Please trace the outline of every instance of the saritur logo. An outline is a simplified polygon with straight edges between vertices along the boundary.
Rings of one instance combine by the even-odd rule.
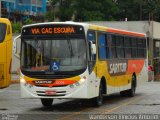
[[[127,61],[113,61],[115,62],[111,61],[108,63],[108,70],[111,75],[120,75],[125,74],[125,73],[127,70]]]
[[[34,84],[50,84],[54,81],[48,80],[39,80],[34,82],[36,83]]]

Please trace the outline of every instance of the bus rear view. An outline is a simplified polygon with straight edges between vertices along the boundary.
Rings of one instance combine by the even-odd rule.
[[[11,71],[10,73],[11,67],[11,63],[12,47],[12,31],[11,24],[9,20],[4,18],[0,18],[0,88],[3,88],[9,86],[11,79]]]

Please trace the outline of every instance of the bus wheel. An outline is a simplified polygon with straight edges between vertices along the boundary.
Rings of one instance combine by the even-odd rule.
[[[133,97],[135,95],[136,87],[136,78],[133,74],[132,78],[131,87],[132,88],[127,91],[129,97]]]
[[[121,91],[120,94],[122,97],[126,97],[127,95],[127,91]]]
[[[103,92],[102,83],[100,83],[99,90],[99,96],[98,96],[94,98],[93,99],[93,105],[99,107],[97,106],[101,106],[103,102]]]
[[[43,99],[42,97],[41,102],[43,105],[43,106],[48,107],[52,106],[53,100],[54,99]]]

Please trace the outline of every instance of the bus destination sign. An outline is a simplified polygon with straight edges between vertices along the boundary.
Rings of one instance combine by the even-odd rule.
[[[36,26],[24,27],[22,31],[22,34],[25,35],[50,35],[65,34],[83,34],[84,32],[83,28],[82,26],[68,25],[41,25],[37,26],[36,24]]]

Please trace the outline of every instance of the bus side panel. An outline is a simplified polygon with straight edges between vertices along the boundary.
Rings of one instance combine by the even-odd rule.
[[[9,86],[9,85],[11,81],[11,64],[12,60],[11,62],[12,58],[11,60],[12,56],[12,30],[11,25],[9,22],[7,25],[6,38],[5,36],[6,44],[6,56],[7,54],[6,61],[6,76],[5,87]]]
[[[2,42],[4,43],[0,43],[0,56],[1,54],[0,59],[0,88],[6,87],[5,86],[6,82],[5,84],[6,78],[6,57],[7,59],[6,52],[6,42]]]
[[[7,68],[6,73],[7,77],[5,78],[7,78],[6,83],[6,87],[7,85],[8,87],[11,82],[11,67],[12,57],[11,59],[12,55],[12,42],[11,37],[9,41],[7,41],[7,66],[6,64]]]

